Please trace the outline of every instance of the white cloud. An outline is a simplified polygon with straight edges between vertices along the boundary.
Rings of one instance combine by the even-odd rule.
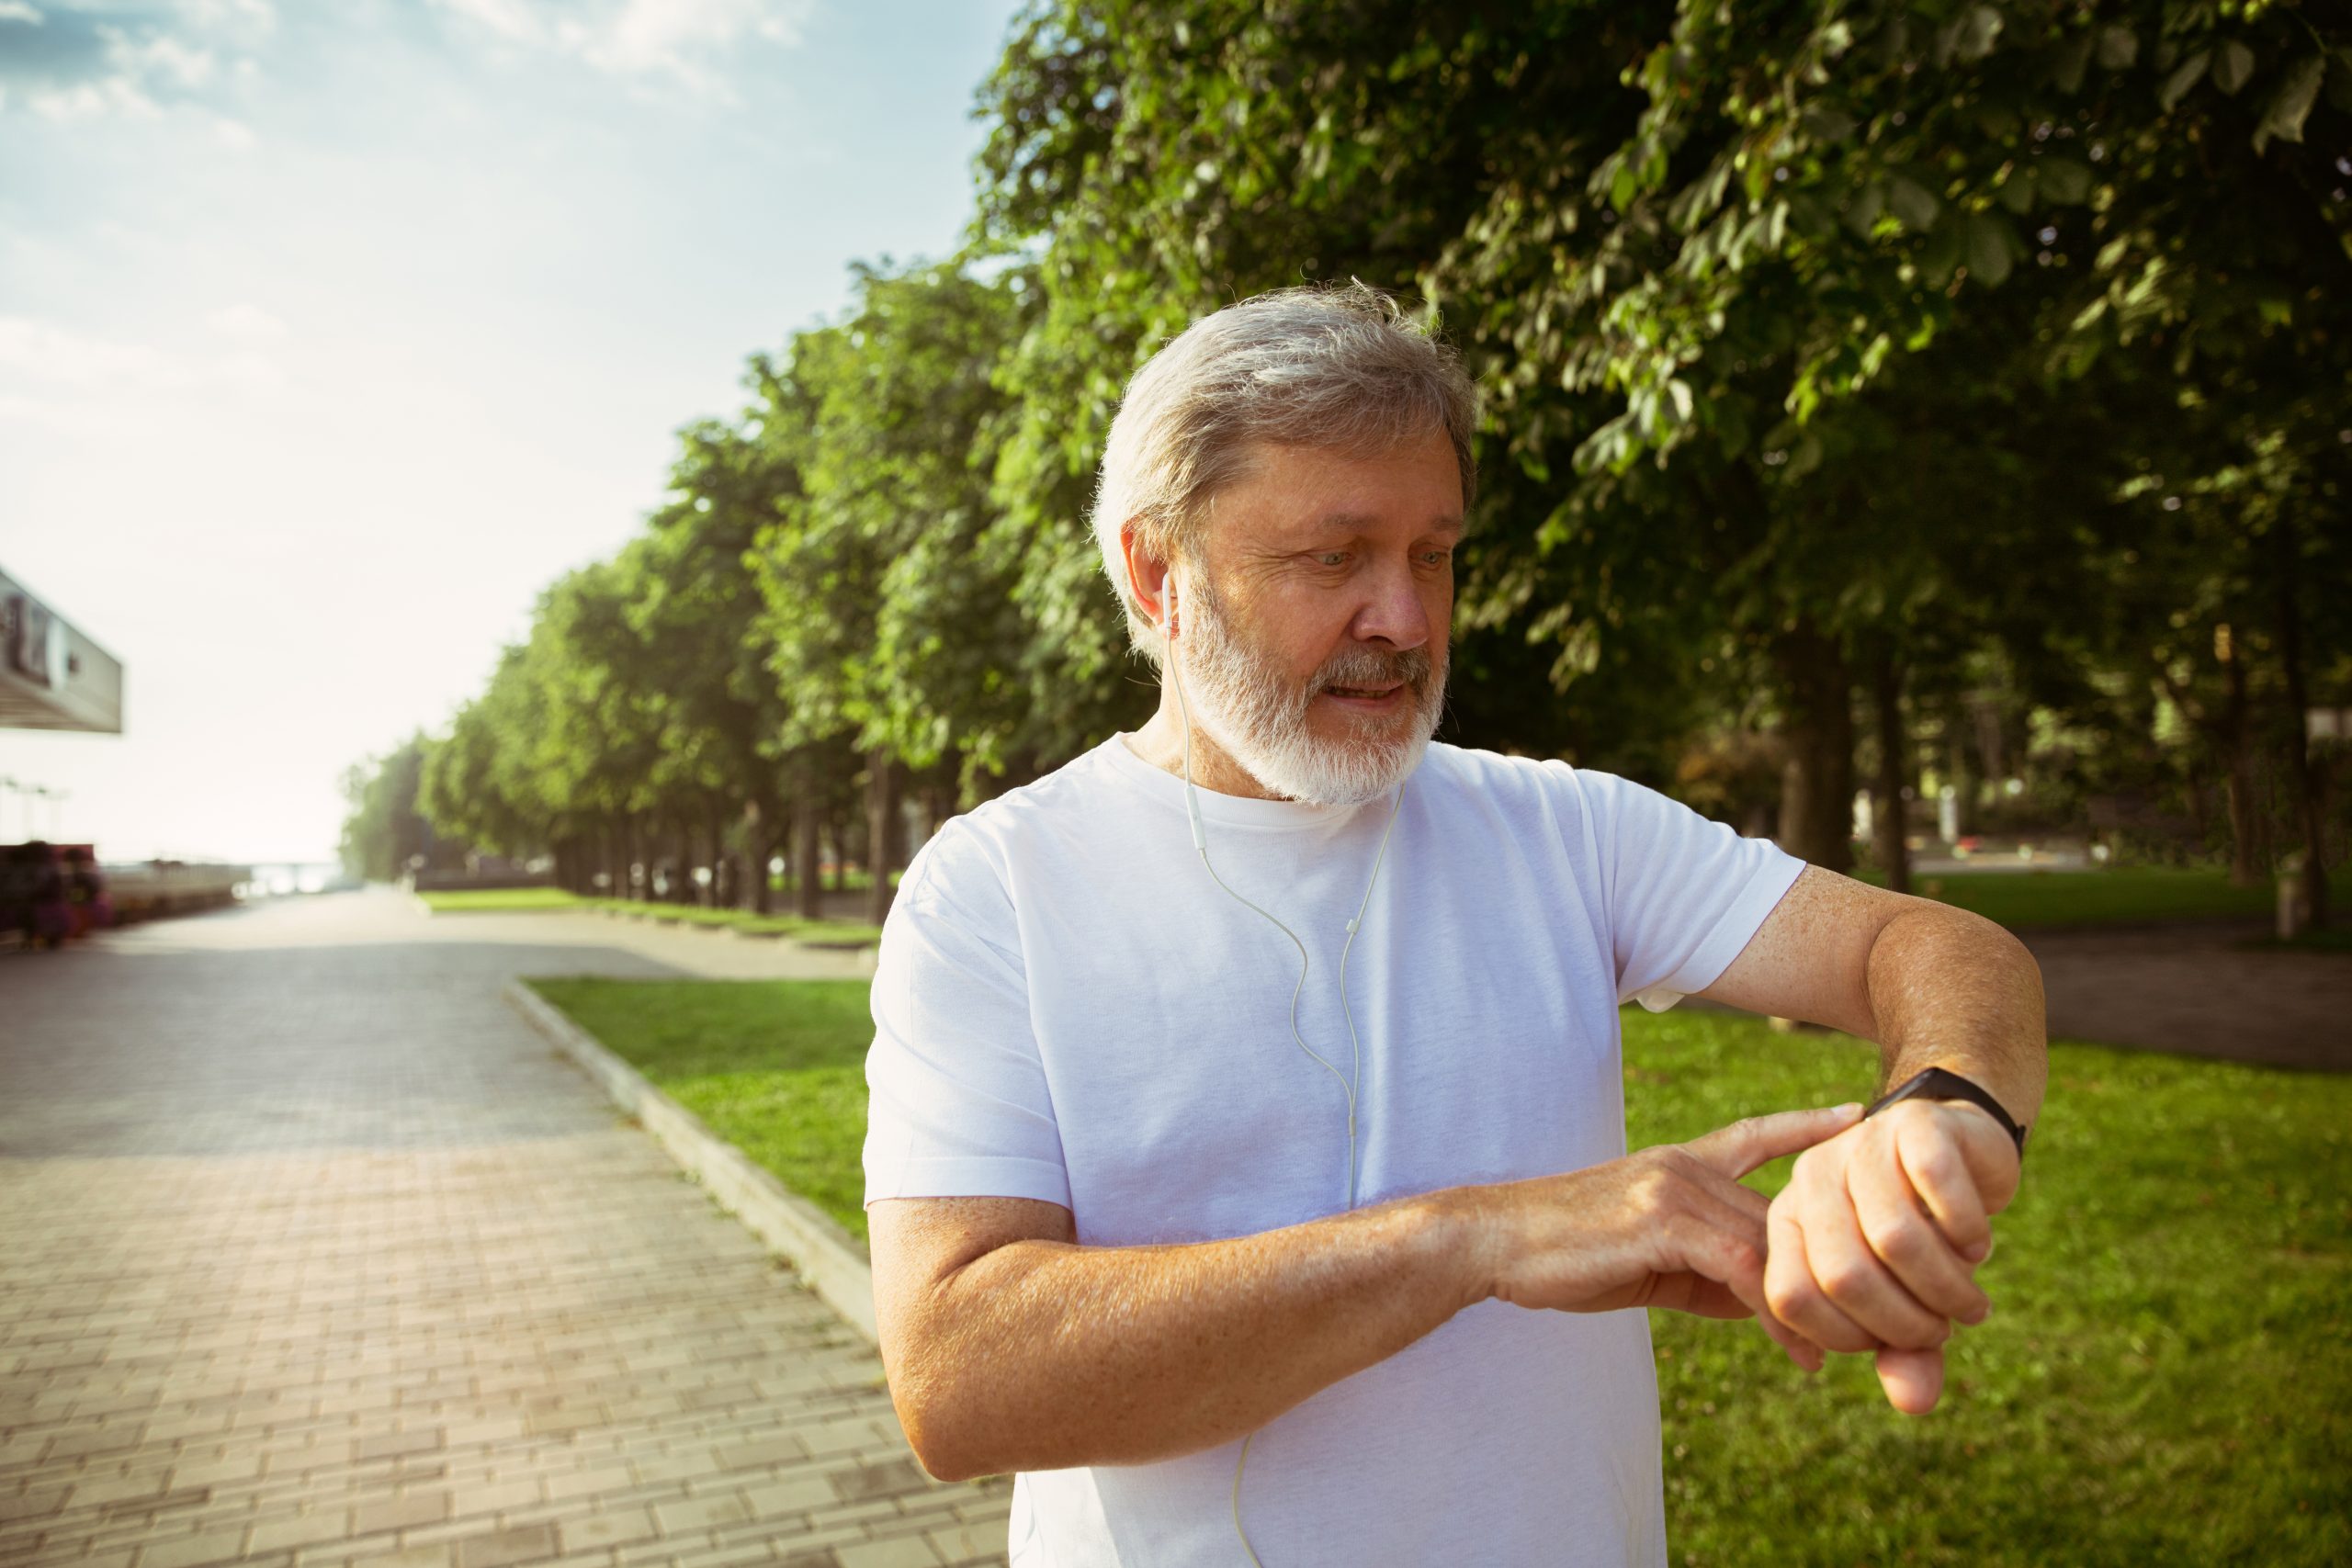
[[[230,152],[242,152],[250,151],[258,144],[258,137],[249,126],[234,118],[224,117],[216,119],[213,130],[216,141]]]
[[[36,113],[54,122],[69,122],[115,113],[147,118],[161,114],[160,107],[134,80],[121,75],[33,91],[26,95],[26,101]]]
[[[548,30],[529,0],[438,0],[439,4],[503,39],[521,43],[542,44],[548,41]]]
[[[191,368],[175,357],[144,345],[108,342],[26,317],[0,317],[0,369],[34,382],[75,389],[124,388],[150,390],[177,389],[193,384],[196,378]]]
[[[289,330],[285,322],[266,310],[249,302],[241,301],[215,311],[207,318],[206,324],[216,333],[227,337],[250,342],[280,341],[288,335]]]
[[[187,44],[169,35],[157,33],[136,39],[119,29],[105,28],[101,35],[107,38],[109,58],[120,74],[160,82],[189,92],[208,85],[217,63],[209,50]]]
[[[0,25],[17,30],[0,50],[0,80],[11,87],[7,102],[22,104],[52,121],[77,121],[111,114],[152,118],[174,102],[204,97],[225,85],[218,47],[234,48],[272,32],[277,17],[267,0],[183,0],[165,8],[131,0],[86,0],[45,10],[28,0],[0,0]]]
[[[232,343],[220,353],[190,356],[148,344],[104,339],[29,317],[0,315],[0,406],[20,410],[29,405],[58,412],[56,399],[81,394],[169,394],[220,389],[250,394],[279,390],[288,380],[283,367],[261,351],[259,345],[286,336],[285,324],[254,306],[240,303],[215,313],[207,323]]]
[[[260,32],[272,31],[277,20],[276,9],[268,0],[180,0],[177,9],[185,19],[197,28],[207,29],[243,28]]]
[[[186,95],[205,86],[212,78],[216,62],[209,50],[187,44],[169,35],[152,31],[135,35],[120,27],[100,22],[92,28],[104,58],[101,71],[93,76],[35,87],[26,97],[34,111],[54,121],[72,121],[114,112],[151,118],[161,112],[156,94]]]
[[[437,0],[438,4],[506,42],[568,54],[608,73],[627,78],[666,78],[697,96],[723,99],[730,96],[716,63],[742,42],[757,40],[788,48],[800,43],[815,0],[616,0],[581,15],[577,6],[559,6],[547,0]]]

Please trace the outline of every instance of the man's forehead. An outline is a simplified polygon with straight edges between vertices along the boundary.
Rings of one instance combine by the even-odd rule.
[[[1236,540],[1276,536],[1297,539],[1358,536],[1403,528],[1418,533],[1457,536],[1464,528],[1458,462],[1451,442],[1441,430],[1425,436],[1359,454],[1340,449],[1256,444],[1245,474],[1211,505],[1214,530]]]

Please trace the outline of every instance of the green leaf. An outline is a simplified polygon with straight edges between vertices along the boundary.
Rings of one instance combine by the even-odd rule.
[[[2138,59],[2139,40],[2132,28],[2120,23],[2104,28],[2098,36],[2097,53],[2100,65],[2111,70],[2121,70],[2130,68]]]
[[[1800,114],[1800,123],[1808,136],[1818,144],[1845,141],[1853,134],[1856,123],[1851,116],[1837,110],[1819,107],[1809,107]]]
[[[1816,435],[1808,432],[1791,452],[1783,472],[1784,480],[1793,481],[1818,468],[1823,458],[1824,453],[1822,443]]]
[[[2209,51],[2199,51],[2190,56],[2172,71],[2159,90],[2159,101],[2162,107],[2168,113],[2206,73],[2211,59]]]
[[[1925,231],[1934,223],[1939,206],[1938,199],[1925,188],[1906,176],[1894,175],[1887,183],[1886,204],[1906,228],[1916,232]]]
[[[2254,51],[2242,42],[2233,39],[2223,42],[2212,64],[2212,75],[2216,85],[2226,95],[2234,95],[2250,77],[2255,62]]]
[[[2060,46],[2049,56],[2049,76],[2052,84],[2068,95],[2077,93],[2082,85],[2095,41],[2094,35],[2086,33]]]
[[[1971,276],[1990,287],[1998,287],[2011,272],[2013,234],[2007,224],[1988,214],[1979,213],[1970,216],[1964,250]]]
[[[2013,169],[1997,193],[1999,200],[2009,211],[2022,216],[2031,210],[2035,200],[2037,181],[2035,169],[2030,165]]]
[[[1969,8],[1960,19],[1956,42],[1957,57],[1963,62],[1973,62],[1983,58],[1991,51],[2003,26],[2003,17],[1991,5],[1979,4]]]
[[[1858,237],[1868,238],[1878,219],[1885,209],[1887,191],[1884,181],[1872,181],[1861,186],[1847,204],[1844,218],[1846,224]]]
[[[1963,223],[1948,221],[1935,226],[1920,253],[1918,264],[1922,273],[1929,282],[1939,287],[1950,281],[1954,272],[1963,260]]]
[[[1677,424],[1688,423],[1691,416],[1693,402],[1692,391],[1686,382],[1678,378],[1668,381],[1667,389]]]
[[[2048,200],[2060,205],[2078,205],[2087,200],[2093,185],[2093,173],[2086,164],[2064,156],[2047,156],[2036,162],[2037,191]]]
[[[2319,55],[2311,55],[2294,63],[2270,103],[2254,136],[2254,147],[2258,153],[2268,138],[2296,143],[2302,141],[2302,127],[2316,99],[2324,72],[2324,60]]]

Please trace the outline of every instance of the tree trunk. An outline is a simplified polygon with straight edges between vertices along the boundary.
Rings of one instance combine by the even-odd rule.
[[[879,926],[887,916],[893,892],[888,875],[893,865],[895,846],[903,834],[899,798],[899,764],[888,753],[877,750],[870,759],[868,797],[868,868],[870,882],[866,903],[867,923]]]
[[[708,895],[707,905],[715,908],[729,908],[730,880],[728,874],[728,853],[725,843],[723,813],[717,795],[706,795],[704,805],[705,826],[710,849]]]
[[[755,914],[764,916],[772,912],[770,863],[774,856],[775,832],[775,812],[755,802],[747,808],[746,831],[752,861],[752,908]]]
[[[798,918],[814,920],[820,918],[821,908],[819,869],[820,855],[820,816],[814,804],[805,793],[792,807],[792,839],[789,855],[794,894],[794,912]]]
[[[2283,519],[2275,536],[2279,559],[2278,588],[2281,657],[2291,718],[2290,756],[2305,848],[2305,908],[2309,930],[2324,930],[2331,919],[2325,866],[2324,785],[2321,771],[2311,755],[2307,733],[2308,703],[2301,646],[2300,614],[2295,593],[2295,561],[2293,543]]]
[[[1967,753],[1955,719],[1947,725],[1950,735],[1947,757],[1948,785],[1952,791],[1952,831],[1950,837],[1955,840],[1972,832],[1974,818],[1975,782],[1969,770]]]
[[[1879,755],[1872,818],[1875,855],[1885,874],[1887,888],[1897,893],[1908,893],[1910,885],[1907,843],[1907,822],[1904,795],[1909,755],[1902,712],[1900,674],[1890,649],[1881,649],[1873,673]]]
[[[2255,791],[2249,701],[2244,660],[2233,642],[2224,636],[2222,660],[2228,685],[2222,736],[2227,769],[2226,801],[2232,843],[2230,879],[2234,886],[2250,886],[2261,881],[2255,820]]]
[[[1795,629],[1781,636],[1774,650],[1789,707],[1782,732],[1786,746],[1779,841],[1789,853],[1839,874],[1851,868],[1853,735],[1851,678],[1838,645],[1801,619]]]

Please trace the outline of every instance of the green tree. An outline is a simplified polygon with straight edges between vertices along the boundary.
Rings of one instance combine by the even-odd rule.
[[[355,877],[381,882],[394,881],[416,869],[449,869],[462,863],[464,845],[439,835],[418,806],[419,787],[429,741],[419,732],[383,755],[348,768],[341,782],[349,808],[341,834],[340,853],[345,869]]]
[[[990,479],[1010,400],[996,383],[1000,365],[1021,323],[1031,285],[1017,269],[983,280],[957,262],[899,271],[858,268],[858,305],[842,322],[797,335],[788,364],[755,363],[762,428],[787,451],[799,481],[761,536],[754,560],[767,611],[758,623],[789,718],[783,733],[797,747],[846,737],[866,761],[868,854],[876,915],[888,904],[887,871],[899,861],[899,800],[909,775],[955,780],[968,794],[982,778],[1037,756],[1048,728],[1020,674],[1035,636],[1012,592],[1020,565],[998,535]]]

